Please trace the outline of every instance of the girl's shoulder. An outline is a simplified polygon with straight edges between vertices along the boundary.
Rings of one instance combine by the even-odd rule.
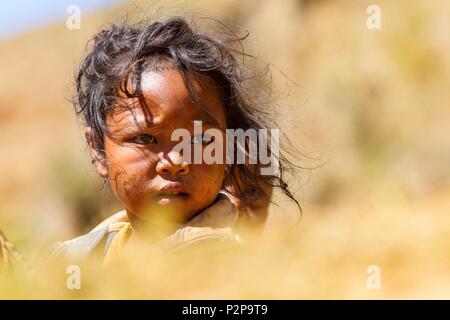
[[[88,257],[105,241],[105,247],[108,243],[106,240],[113,234],[119,230],[121,226],[129,224],[128,217],[125,210],[116,213],[104,220],[90,231],[88,233],[75,238],[54,244],[50,255],[51,257],[62,256],[69,259],[80,259]]]
[[[217,240],[222,243],[240,243],[241,241],[234,228],[239,213],[228,197],[224,194],[220,193],[214,203],[178,229],[172,234],[161,240],[156,244],[164,251],[168,252],[191,246],[194,244],[214,241]],[[73,239],[55,244],[52,250],[51,256],[58,256],[62,255],[70,259],[74,259],[86,258],[92,255],[95,251],[100,251],[107,261],[112,256],[119,255],[121,250],[129,236],[132,230],[126,211],[125,210],[117,213],[106,219],[86,234]]]

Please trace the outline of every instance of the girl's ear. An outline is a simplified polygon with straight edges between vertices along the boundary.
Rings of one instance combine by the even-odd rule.
[[[86,127],[84,130],[85,138],[88,145],[88,148],[91,156],[95,165],[97,173],[103,178],[105,178],[108,176],[108,172],[106,164],[106,160],[102,154],[97,150],[94,148],[93,139],[93,135],[94,135],[93,131],[91,127]]]

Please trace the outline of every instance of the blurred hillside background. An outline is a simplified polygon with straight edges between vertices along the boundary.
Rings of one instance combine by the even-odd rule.
[[[87,231],[102,219],[120,208],[98,179],[91,165],[81,132],[69,100],[74,93],[73,76],[84,53],[87,40],[108,23],[122,20],[127,13],[133,19],[157,13],[164,16],[186,12],[223,19],[225,23],[250,31],[246,50],[272,65],[276,102],[283,130],[307,157],[301,157],[301,166],[314,169],[301,171],[295,188],[304,212],[295,232],[299,233],[295,252],[302,264],[288,266],[295,289],[288,294],[272,297],[321,298],[450,298],[450,1],[281,0],[213,1],[112,1],[101,8],[85,10],[81,3],[81,29],[67,29],[65,7],[57,20],[9,35],[2,30],[0,44],[0,227],[30,259],[53,241],[68,239]],[[272,207],[267,232],[283,232],[295,219],[293,205],[282,202],[280,208]],[[367,268],[370,264],[380,266],[383,286],[379,291],[366,288]],[[381,30],[369,30],[366,25],[368,5],[377,4],[381,10]],[[211,293],[211,298],[221,298],[219,294]]]

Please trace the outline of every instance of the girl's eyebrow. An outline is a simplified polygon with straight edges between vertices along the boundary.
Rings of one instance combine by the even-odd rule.
[[[150,128],[154,128],[158,126],[158,124],[155,124],[151,118],[145,117],[138,115],[136,117],[130,116],[132,117],[126,116],[124,117],[118,121],[116,123],[115,129],[118,131],[128,133],[135,132],[136,129]]]
[[[153,118],[143,115],[138,115],[134,116],[125,116],[117,122],[119,126],[118,130],[122,132],[133,132],[137,129],[156,129],[161,126],[161,123],[155,123]],[[194,121],[202,121],[202,125],[206,126],[217,127],[224,129],[224,126],[213,116],[205,112],[201,112],[203,116],[199,116],[198,119],[194,119],[190,120],[190,122],[194,128]]]

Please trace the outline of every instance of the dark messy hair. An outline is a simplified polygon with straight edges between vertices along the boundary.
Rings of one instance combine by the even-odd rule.
[[[145,104],[140,83],[142,73],[150,68],[161,68],[168,63],[179,71],[193,101],[206,112],[193,88],[192,81],[205,76],[213,81],[220,91],[224,105],[228,129],[260,129],[274,127],[275,123],[271,112],[266,104],[258,103],[256,92],[249,84],[257,75],[248,73],[240,62],[239,57],[245,58],[252,57],[244,52],[242,42],[248,35],[241,37],[237,36],[222,23],[215,21],[226,30],[226,35],[211,37],[203,33],[195,31],[185,19],[180,17],[173,17],[161,22],[112,25],[108,28],[96,34],[91,41],[92,45],[80,68],[76,78],[77,93],[74,100],[74,104],[77,114],[82,116],[86,126],[92,127],[93,132],[91,144],[99,154],[104,154],[104,135],[110,133],[106,124],[106,118],[116,107],[120,95],[137,99],[141,104]],[[237,191],[225,190],[244,201],[253,197],[258,198],[263,197],[270,201],[272,188],[280,188],[284,194],[300,206],[288,187],[285,176],[286,171],[293,172],[294,164],[288,160],[281,149],[278,154],[279,172],[273,175],[260,175],[261,164],[229,164],[227,180],[237,184]],[[270,153],[270,136],[267,145]]]

